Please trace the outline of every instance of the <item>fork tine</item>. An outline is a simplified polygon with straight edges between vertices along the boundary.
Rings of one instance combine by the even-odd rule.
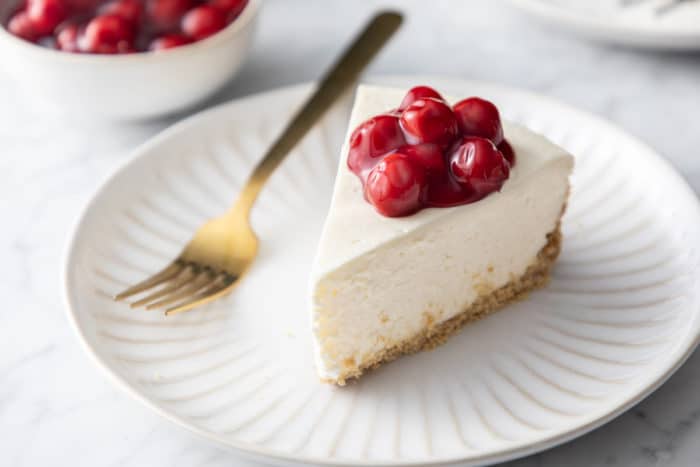
[[[177,290],[191,280],[192,280],[195,275],[195,268],[189,264],[181,272],[181,273],[174,277],[170,284],[151,294],[141,299],[130,304],[131,309],[146,305]]]
[[[196,275],[193,281],[186,284],[174,293],[156,302],[150,304],[146,306],[146,310],[152,310],[183,300],[196,293],[204,287],[209,285],[216,280],[216,276],[211,271],[205,270]]]
[[[210,302],[229,292],[228,287],[235,282],[237,278],[228,274],[221,274],[217,279],[217,281],[205,289],[199,292],[190,299],[167,309],[165,313],[167,316],[187,311]]]
[[[141,282],[121,292],[114,297],[115,300],[119,301],[139,293],[156,286],[175,277],[184,267],[184,264],[180,261],[176,261],[161,271],[157,273],[148,279]]]

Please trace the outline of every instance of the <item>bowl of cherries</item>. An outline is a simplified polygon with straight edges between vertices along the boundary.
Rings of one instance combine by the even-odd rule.
[[[14,77],[27,91],[27,95],[76,118],[108,120],[134,120],[151,118],[183,110],[206,98],[227,83],[238,70],[250,46],[260,0],[16,0],[0,4],[0,54],[4,62],[2,69]]]

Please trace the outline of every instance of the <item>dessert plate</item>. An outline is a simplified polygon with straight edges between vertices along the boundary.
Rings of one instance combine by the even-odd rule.
[[[700,50],[700,0],[598,0],[590,1],[568,0],[510,0],[512,4],[562,29],[572,30],[591,37],[617,44],[644,48],[672,50]]]
[[[329,200],[350,101],[338,104],[284,163],[263,192],[252,218],[262,249],[249,275],[231,296],[192,313],[165,318],[161,313],[138,311],[111,300],[109,296],[166,265],[202,221],[224,210],[250,169],[310,89],[308,85],[282,89],[229,103],[184,120],[146,144],[98,190],[79,221],[66,259],[65,285],[69,316],[89,355],[127,392],[172,421],[251,458],[285,464],[405,465],[463,463],[474,465],[505,460],[538,451],[583,434],[627,410],[666,380],[694,350],[700,334],[698,283],[700,211],[695,195],[673,169],[649,148],[604,121],[541,96],[487,84],[423,77],[396,77],[370,80],[380,84],[406,86],[424,82],[452,96],[480,95],[495,101],[506,117],[541,132],[576,155],[572,195],[563,225],[564,248],[550,285],[523,301],[472,325],[438,349],[403,358],[343,388],[320,384],[314,369],[309,321],[307,276]]]

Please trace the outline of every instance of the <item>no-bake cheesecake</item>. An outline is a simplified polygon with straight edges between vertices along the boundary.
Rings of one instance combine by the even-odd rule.
[[[573,159],[564,149],[522,126],[501,121],[498,110],[492,102],[473,97],[451,104],[436,91],[423,85],[407,91],[361,85],[357,92],[345,145],[342,150],[333,196],[311,277],[312,322],[318,372],[322,380],[340,384],[400,355],[434,347],[467,323],[483,317],[545,284],[561,246],[560,220],[566,205]]]

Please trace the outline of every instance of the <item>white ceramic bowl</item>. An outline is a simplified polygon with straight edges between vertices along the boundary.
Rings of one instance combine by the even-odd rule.
[[[124,121],[146,119],[186,109],[212,94],[228,82],[239,69],[250,47],[260,0],[250,0],[242,14],[222,31],[202,41],[163,52],[147,52],[125,55],[103,55],[75,54],[52,50],[26,42],[10,34],[4,27],[0,27],[0,53],[3,63],[0,69],[13,77],[26,92],[27,97],[38,99],[42,107],[63,113],[80,120],[90,119]],[[5,23],[16,2],[0,2],[0,20]]]

